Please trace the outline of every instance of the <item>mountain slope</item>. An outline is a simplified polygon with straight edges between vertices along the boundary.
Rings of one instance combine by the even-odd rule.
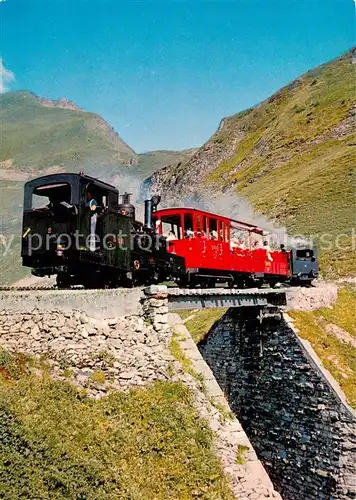
[[[354,198],[355,130],[355,73],[353,63],[354,49],[338,59],[312,70],[277,92],[271,97],[255,107],[228,118],[223,119],[218,130],[207,143],[186,162],[160,170],[150,180],[153,191],[160,192],[170,203],[180,198],[175,193],[183,192],[188,197],[198,198],[207,193],[224,192],[246,197],[257,211],[286,226],[291,234],[313,235],[321,250],[322,267],[326,275],[348,275],[356,272],[351,245],[352,230],[355,226]],[[345,233],[337,245],[336,236]]]
[[[151,151],[139,154],[138,155],[138,164],[137,171],[140,176],[146,177],[152,174],[162,168],[173,164],[177,164],[187,160],[198,150],[194,149],[187,149],[189,150],[177,151],[163,150]]]
[[[39,98],[29,91],[22,92],[10,92],[0,96],[1,105],[0,110],[1,137],[0,148],[0,162],[11,161],[12,167],[28,172],[35,170],[37,174],[42,173],[47,167],[62,165],[67,170],[80,170],[105,165],[129,164],[137,158],[135,153],[102,118],[95,114],[86,112],[64,99],[57,101],[51,101]]]

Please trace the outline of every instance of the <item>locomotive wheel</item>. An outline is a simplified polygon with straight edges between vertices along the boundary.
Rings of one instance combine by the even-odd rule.
[[[70,288],[70,287],[72,283],[72,279],[69,273],[61,272],[57,274],[56,281],[58,288]]]

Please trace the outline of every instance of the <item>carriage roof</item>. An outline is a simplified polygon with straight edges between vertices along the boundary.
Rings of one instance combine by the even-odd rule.
[[[157,210],[157,211],[153,213],[159,216],[185,214],[191,213],[197,215],[199,214],[208,217],[212,217],[224,222],[230,223],[232,227],[236,227],[238,229],[246,230],[258,234],[262,235],[266,233],[261,227],[241,221],[224,216],[220,215],[210,212],[198,209],[192,208],[186,208],[178,207],[176,208],[170,208]]]

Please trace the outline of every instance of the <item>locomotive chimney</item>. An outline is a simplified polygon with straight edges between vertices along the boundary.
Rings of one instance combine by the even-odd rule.
[[[144,201],[145,208],[144,219],[144,223],[145,227],[150,228],[152,227],[152,216],[153,206],[152,199],[148,199]]]
[[[157,207],[161,200],[161,196],[156,195],[149,199],[145,200],[144,204],[145,204],[144,225],[148,228],[152,228],[152,213],[157,210]]]

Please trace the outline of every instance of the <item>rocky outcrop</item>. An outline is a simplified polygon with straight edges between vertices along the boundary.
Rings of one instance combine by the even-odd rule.
[[[286,310],[311,311],[326,307],[331,307],[336,302],[338,294],[338,288],[336,284],[324,282],[316,282],[314,286],[309,288],[305,287],[294,287],[293,290],[287,290],[287,303]]]
[[[84,110],[71,101],[62,96],[59,100],[54,100],[43,98],[41,98],[36,96],[36,97],[38,101],[42,106],[54,108],[58,108],[71,110],[76,111],[82,111]]]

